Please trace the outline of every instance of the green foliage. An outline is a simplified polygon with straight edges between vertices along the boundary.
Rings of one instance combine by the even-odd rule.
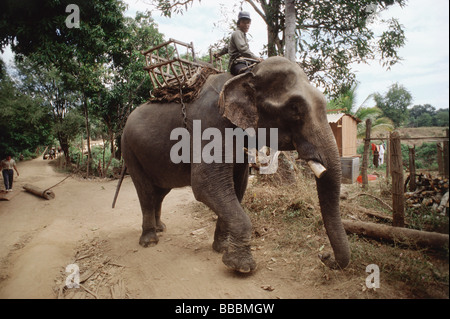
[[[426,127],[437,126],[444,127],[449,125],[449,113],[448,109],[442,109],[436,110],[433,106],[429,104],[423,105],[414,105],[409,111],[410,119],[409,117],[409,122],[408,127]]]
[[[13,52],[28,55],[38,52],[42,63],[52,63],[61,68],[77,67],[75,63],[70,63],[73,57],[78,56],[80,61],[91,62],[102,58],[102,54],[107,50],[109,39],[120,36],[123,20],[122,13],[125,7],[123,2],[115,0],[79,0],[74,3],[80,8],[80,28],[69,28],[66,24],[66,20],[69,15],[66,11],[66,7],[74,2],[70,0],[24,0],[20,1],[7,0],[0,2],[0,47],[11,44]],[[61,60],[61,55],[67,59]]]
[[[113,177],[114,173],[112,171],[120,169],[121,165],[120,161],[114,158],[111,158],[111,154],[109,144],[105,144],[105,146],[94,146],[91,151],[92,158],[89,164],[87,163],[87,154],[82,155],[81,149],[73,146],[70,149],[70,158],[71,162],[77,165],[79,170],[85,171],[87,166],[89,165],[90,170],[95,176],[100,177]],[[108,162],[110,162],[107,172],[103,173],[103,172],[107,167]]]
[[[398,50],[405,45],[405,36],[403,28],[396,19],[384,20],[378,18],[378,13],[388,10],[390,6],[396,5],[405,6],[406,0],[372,0],[354,1],[350,0],[334,1],[312,0],[314,1],[295,1],[297,19],[296,24],[296,41],[300,59],[300,63],[311,81],[325,88],[327,94],[337,98],[342,88],[349,87],[355,82],[355,75],[349,67],[354,63],[364,63],[374,60],[379,60],[387,69],[399,61]],[[267,1],[263,0],[241,0],[249,3],[263,19],[267,25],[268,40],[266,53],[270,56],[279,55],[284,55],[285,41],[285,12],[284,1],[280,0]],[[174,13],[183,13],[195,0],[177,1],[154,0],[153,2],[167,17]],[[373,30],[373,23],[377,23],[378,35]]]
[[[448,108],[446,109],[439,109],[436,114],[434,118],[435,122],[433,123],[437,126],[442,127],[449,127],[449,110]]]
[[[373,96],[377,106],[379,108],[383,111],[384,116],[385,116],[392,120],[396,128],[399,127],[408,120],[409,116],[408,109],[412,102],[412,97],[409,91],[401,85],[396,83],[390,87],[388,91],[384,96],[376,92]]]
[[[50,110],[40,99],[31,97],[23,93],[11,79],[7,73],[3,71],[0,82],[0,156],[11,154],[17,157],[21,153],[25,152],[29,153],[33,153],[38,146],[48,144],[52,139],[51,130],[52,130]]]

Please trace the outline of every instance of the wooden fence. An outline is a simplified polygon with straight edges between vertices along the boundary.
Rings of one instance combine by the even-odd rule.
[[[438,156],[437,160],[439,168],[439,173],[447,178],[449,177],[449,162],[448,153],[449,129],[446,130],[446,137],[416,137],[412,138],[406,137],[401,137],[398,131],[391,132],[389,138],[371,138],[371,119],[366,120],[366,134],[364,140],[364,151],[361,170],[363,188],[368,188],[368,168],[370,149],[370,145],[372,141],[386,141],[387,145],[386,150],[386,176],[388,183],[391,176],[392,180],[393,226],[404,227],[405,196],[404,191],[404,174],[402,158],[401,145],[401,140],[427,140],[437,142]],[[415,148],[410,149],[410,190],[415,187],[416,180],[415,167]],[[443,145],[439,144],[443,141]]]

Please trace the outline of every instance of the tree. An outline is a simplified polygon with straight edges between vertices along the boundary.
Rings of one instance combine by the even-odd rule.
[[[2,68],[0,76],[0,156],[5,156],[6,154],[17,155],[27,153],[32,155],[38,146],[47,144],[51,141],[53,137],[51,133],[52,128],[52,124],[50,116],[50,110],[44,105],[43,100],[25,95],[18,86],[6,72],[6,68]],[[4,63],[0,59],[0,65]]]
[[[0,49],[10,44],[14,53],[28,55],[39,52],[41,53],[42,62],[51,62],[57,67],[62,67],[68,62],[57,59],[63,55],[68,59],[80,54],[89,61],[101,58],[108,45],[107,40],[120,34],[123,18],[122,13],[126,7],[122,1],[114,0],[76,0],[76,8],[80,14],[80,28],[65,23],[70,13],[66,12],[67,6],[75,2],[71,0],[24,0],[20,1],[10,0],[0,1]],[[96,37],[91,36],[95,33]]]
[[[366,63],[372,60],[379,60],[385,68],[389,68],[402,59],[398,55],[398,50],[405,44],[405,38],[403,26],[399,24],[397,19],[379,20],[377,14],[388,9],[394,5],[405,6],[405,0],[352,0],[330,1],[314,0],[308,1],[294,0],[296,12],[296,39],[299,55],[299,62],[311,81],[317,85],[324,87],[327,94],[333,97],[338,96],[343,87],[350,87],[355,81],[355,75],[350,68],[353,63]],[[289,30],[286,24],[289,20],[285,15],[285,0],[239,0],[250,4],[267,25],[267,52],[268,56],[284,55]],[[154,0],[158,8],[169,17],[173,11],[183,13],[194,0],[179,1],[175,0]],[[379,34],[375,34],[371,24],[378,19],[378,25],[383,25],[384,29]]]
[[[409,126],[411,127],[428,126],[432,126],[433,124],[433,119],[436,114],[436,108],[429,104],[424,104],[426,105],[415,105],[410,109],[409,110]]]
[[[51,64],[44,66],[35,61],[40,59],[34,57],[38,54],[36,52],[28,57],[20,56],[16,59],[16,66],[21,91],[31,98],[41,101],[41,108],[49,110],[51,115],[53,124],[53,134],[57,139],[65,155],[66,163],[70,162],[69,144],[80,131],[81,124],[80,117],[76,115],[75,109],[81,102],[76,92],[69,89],[63,79],[65,77]]]
[[[409,117],[408,107],[412,104],[412,97],[409,91],[401,85],[396,83],[390,87],[388,91],[384,96],[376,92],[373,96],[374,99],[378,108],[382,110],[384,115],[392,120],[396,128],[399,127],[407,121]]]
[[[441,127],[449,127],[449,110],[448,108],[446,109],[441,109],[437,110],[435,117],[435,125]]]
[[[394,126],[392,121],[388,118],[383,116],[382,110],[375,106],[371,107],[366,106],[366,103],[374,96],[372,95],[368,96],[359,107],[356,104],[356,95],[357,85],[355,84],[350,88],[345,90],[336,98],[329,100],[326,108],[330,111],[334,110],[352,115],[361,120],[357,128],[357,137],[364,137],[366,129],[366,119],[372,119],[372,132],[383,131],[391,131]]]
[[[95,108],[94,113],[102,119],[107,131],[111,147],[111,153],[115,155],[114,144],[114,140],[119,140],[127,118],[134,107],[146,101],[149,97],[149,93],[153,88],[150,78],[147,73],[143,68],[145,64],[145,58],[140,52],[146,50],[163,42],[163,35],[158,31],[157,26],[149,12],[144,13],[138,12],[135,18],[126,18],[122,37],[116,40],[108,53],[112,58],[112,62],[108,68],[108,73],[104,75],[104,80],[105,84],[99,94],[93,98]],[[121,143],[117,143],[119,147]]]
[[[294,62],[296,61],[296,42],[295,37],[296,19],[296,15],[295,0],[285,0],[286,4],[285,5],[286,27],[286,52],[285,57],[290,60]]]

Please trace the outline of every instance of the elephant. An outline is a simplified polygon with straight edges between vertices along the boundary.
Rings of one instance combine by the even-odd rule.
[[[341,166],[337,146],[326,116],[326,100],[323,94],[310,83],[300,66],[282,57],[270,57],[255,66],[250,72],[234,76],[229,73],[222,73],[209,76],[195,100],[189,103],[145,103],[136,108],[129,116],[121,137],[123,159],[136,190],[143,216],[139,245],[146,247],[158,244],[158,234],[167,228],[161,220],[161,205],[164,198],[173,188],[191,186],[195,199],[205,204],[218,215],[212,247],[215,251],[223,253],[222,260],[227,267],[239,272],[248,273],[256,270],[256,263],[251,252],[252,223],[241,205],[248,181],[248,158],[237,162],[235,153],[232,160],[207,162],[192,160],[194,152],[192,143],[190,147],[190,161],[173,161],[173,148],[179,141],[170,137],[173,129],[187,127],[187,131],[192,132],[194,121],[201,121],[202,127],[213,128],[224,136],[227,128],[278,128],[277,145],[279,151],[297,150],[299,158],[319,164],[327,170],[320,179],[316,177],[317,189],[323,222],[334,253],[319,256],[328,267],[344,269],[350,262],[350,251],[347,236],[341,221],[339,205],[341,174]],[[205,147],[209,141],[202,139],[197,146]],[[196,142],[191,134],[189,142]],[[222,152],[223,157],[229,156]]]

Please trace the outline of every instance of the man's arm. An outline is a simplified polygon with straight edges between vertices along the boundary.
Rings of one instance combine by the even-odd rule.
[[[228,53],[228,46],[223,47],[219,52],[218,52],[214,54],[215,59],[216,58],[220,58],[219,57],[224,55]]]
[[[250,51],[249,46],[246,40],[245,41],[245,36],[243,32],[234,32],[232,35],[232,40],[235,44],[236,48],[242,56],[255,59],[259,59],[259,57],[258,57]]]
[[[14,161],[13,167],[15,170],[17,174],[18,177],[19,175],[19,173],[16,166],[15,162]]]

